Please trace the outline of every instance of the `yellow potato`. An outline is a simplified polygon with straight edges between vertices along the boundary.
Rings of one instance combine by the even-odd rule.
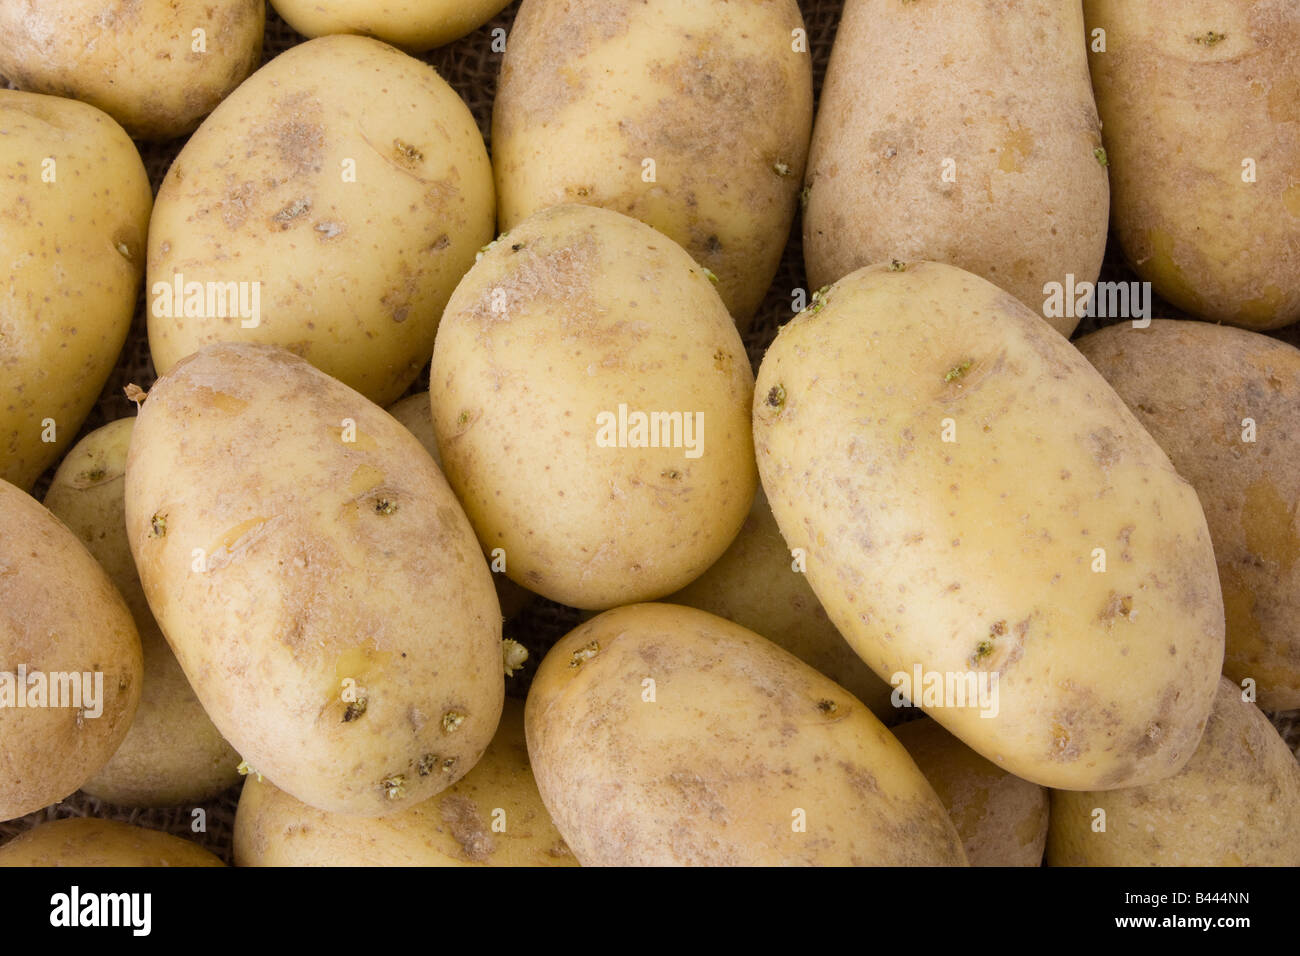
[[[0,848],[0,867],[214,867],[225,866],[219,858],[194,843],[169,834],[116,821],[91,818],[65,818],[42,824],[20,835]]]
[[[1063,789],[1107,789],[1151,782],[1175,773],[1192,754],[1206,719],[1223,658],[1223,607],[1206,521],[1194,492],[1105,381],[1070,344],[1008,293],[954,266],[927,262],[869,267],[844,278],[782,330],[763,360],[756,387],[753,430],[762,483],[788,545],[807,549],[807,578],[832,621],[870,667],[997,767],[1036,783]]]
[[[792,655],[750,631],[700,610],[648,603],[611,610],[578,627],[553,647],[539,668],[527,700],[526,725],[530,758],[541,795],[564,838],[582,865],[966,865],[960,839],[937,796],[902,747],[860,701]]]
[[[27,490],[73,440],[113,368],[128,331],[143,270],[146,234],[152,198],[147,175],[133,143],[114,121],[94,107],[58,97],[0,90],[0,202],[0,269],[8,273],[0,291],[0,360],[5,368],[0,384],[0,478]]]
[[[411,52],[422,52],[458,39],[487,22],[508,5],[510,0],[364,0],[329,0],[328,4],[315,0],[270,0],[276,12],[298,32],[310,37],[343,33],[372,36]]]

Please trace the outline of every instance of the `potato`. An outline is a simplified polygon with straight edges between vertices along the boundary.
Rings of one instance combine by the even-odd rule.
[[[566,841],[582,865],[966,865],[960,839],[936,795],[902,747],[859,700],[787,652],[743,627],[701,611],[665,604],[643,604],[607,611],[570,632],[546,655],[532,684],[525,715],[529,753],[541,796]]]
[[[877,718],[889,725],[899,715],[890,702],[891,689],[872,672],[832,625],[802,573],[793,569],[795,561],[786,545],[760,487],[742,529],[724,555],[701,576],[665,601],[705,610],[761,634],[827,676],[865,703]]]
[[[490,164],[481,136],[466,105],[430,67],[375,40],[339,35],[297,45],[254,74],[215,110],[183,148],[161,185],[149,233],[149,344],[160,374],[203,345],[218,341],[246,341],[286,347],[379,404],[388,405],[402,394],[430,356],[440,315],[452,290],[493,232],[494,203]]]
[[[170,0],[166,2],[106,2],[102,0],[8,0],[0,4],[0,73],[21,89],[73,97],[107,112],[135,138],[161,141],[188,133],[260,63],[266,9],[262,0]]]
[[[60,465],[45,498],[45,506],[70,528],[106,571],[131,612],[142,645],[144,677],[139,707],[126,737],[109,762],[81,788],[85,793],[112,804],[142,807],[175,806],[205,802],[237,783],[236,767],[241,760],[207,717],[149,610],[126,537],[124,489],[125,468],[134,419],[127,417],[91,432],[72,449]]]
[[[73,440],[111,372],[129,329],[143,270],[145,242],[152,199],[148,178],[134,145],[120,127],[98,109],[64,98],[0,90],[0,167],[8,172],[0,180],[0,268],[8,273],[0,295],[0,351],[5,371],[0,383],[0,478],[27,490]]]
[[[1300,578],[1300,517],[1300,350],[1265,336],[1229,327],[1189,321],[1157,320],[1144,329],[1116,325],[1080,339],[1076,345],[1113,387],[1197,491],[1213,540],[1226,615],[1225,673],[1235,681],[1255,680],[1260,705],[1267,710],[1300,709]]]
[[[523,0],[511,31],[493,112],[493,155],[502,229],[510,229],[540,209],[572,201],[596,205],[637,218],[671,237],[717,277],[718,292],[742,329],[747,327],[773,280],[790,231],[808,150],[813,110],[811,63],[806,44],[795,39],[804,26],[796,0],[754,0],[741,4],[718,0],[668,0],[650,5],[634,0]]]
[[[1224,677],[1220,682],[1205,733],[1190,762],[1176,775],[1153,784],[1110,792],[1053,792],[1047,862],[1052,866],[1300,866],[1300,764],[1256,705],[1243,701],[1241,689]]]
[[[126,531],[149,605],[207,714],[248,764],[288,793],[320,809],[371,817],[393,813],[429,798],[465,775],[481,755],[497,727],[504,690],[500,616],[489,572],[463,513],[441,475],[415,438],[384,411],[285,350],[226,342],[208,347],[161,376],[141,409],[131,442],[126,475]]]
[[[1206,521],[1194,492],[1103,379],[1070,344],[1009,294],[951,265],[925,262],[867,267],[843,279],[782,330],[762,362],[755,391],[754,432],[762,484],[788,545],[807,549],[807,580],[840,632],[873,669],[997,767],[1041,785],[1065,789],[1132,787],[1174,774],[1190,757],[1208,714],[1223,655],[1223,608]]]
[[[900,724],[893,731],[941,799],[961,837],[967,858],[971,866],[1041,866],[1048,832],[1049,793],[1046,789],[1014,776],[987,761],[946,732],[935,720],[923,719]]]
[[[104,571],[71,532],[35,500],[6,481],[0,481],[0,767],[0,821],[16,818],[65,798],[91,777],[109,760],[127,732],[139,702],[142,671],[140,643],[127,607]]]
[[[111,820],[88,818],[66,818],[47,822],[25,832],[0,848],[0,867],[217,867],[225,865],[215,855],[187,840],[162,832]]]
[[[429,392],[424,391],[405,398],[390,407],[389,412],[416,437],[432,457],[441,470],[442,465],[433,430]],[[515,617],[532,601],[533,594],[512,581],[503,572],[492,574],[504,620],[509,620]]]
[[[1284,0],[1084,0],[1089,32],[1104,31],[1106,49],[1089,54],[1112,179],[1114,229],[1131,265],[1166,301],[1200,318],[1258,329],[1273,329],[1300,320],[1300,4]]]
[[[901,3],[897,0],[846,0],[821,97],[810,154],[803,230],[805,262],[811,288],[823,287],[863,266],[891,259],[929,259],[960,266],[1000,286],[1043,316],[1047,283],[1094,282],[1098,276],[1106,247],[1109,189],[1097,113],[1089,83],[1083,20],[1079,5],[1058,0],[951,0],[941,3]],[[1046,319],[1067,336],[1079,317],[1070,314]]]
[[[488,553],[502,548],[509,577],[537,594],[578,608],[597,609],[662,597],[701,575],[727,548],[747,514],[757,482],[749,424],[753,374],[737,330],[702,270],[672,241],[633,219],[596,207],[568,205],[547,209],[504,235],[460,283],[443,318],[430,369],[433,423],[446,474]]]
[[[571,866],[577,863],[547,814],[528,765],[522,702],[507,698],[497,734],[472,772],[452,787],[404,812],[377,820],[360,820],[312,809],[253,775],[246,780],[235,823],[234,846],[236,864],[242,866]]]
[[[511,0],[384,0],[331,0],[327,4],[316,0],[270,0],[276,12],[299,33],[312,37],[343,33],[372,36],[411,52],[422,52],[448,43],[463,36],[487,22],[508,5]]]

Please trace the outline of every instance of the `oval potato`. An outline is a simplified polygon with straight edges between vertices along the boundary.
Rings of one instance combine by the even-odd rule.
[[[276,12],[297,32],[310,37],[343,33],[371,36],[413,53],[422,52],[458,39],[487,22],[508,5],[512,0],[384,0],[331,0],[327,4],[314,0],[271,0]]]
[[[217,867],[225,865],[218,857],[194,843],[166,833],[111,820],[88,818],[65,818],[38,825],[0,847],[0,867]]]

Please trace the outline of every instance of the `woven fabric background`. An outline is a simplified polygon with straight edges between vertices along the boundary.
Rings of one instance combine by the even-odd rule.
[[[110,806],[78,792],[60,803],[17,820],[0,823],[0,843],[45,820],[76,816],[107,817],[166,831],[191,839],[230,862],[232,830],[239,790],[238,786],[202,807],[206,817],[206,831],[195,833],[192,828],[194,807],[140,810]],[[493,30],[510,28],[517,6],[515,2],[485,26],[462,39],[422,56],[468,103],[490,148],[490,119],[502,54],[492,51]],[[149,355],[142,290],[130,337],[98,403],[82,429],[82,435],[106,423],[135,413],[135,406],[124,397],[123,388],[131,382],[148,389],[156,378]],[[520,673],[507,681],[510,695],[523,697],[538,662],[549,647],[580,620],[578,612],[538,597],[506,626],[505,633],[530,649],[530,661]],[[796,221],[778,274],[745,340],[755,370],[780,325],[791,317],[792,291],[805,285],[799,225]],[[815,90],[819,94],[843,0],[800,0],[812,54]],[[268,5],[263,63],[305,39],[287,26]],[[139,144],[155,193],[184,139],[165,144]],[[1300,760],[1300,711],[1271,716]],[[1127,281],[1135,278],[1112,241],[1101,278]],[[1186,317],[1157,299],[1154,314],[1164,317]],[[1300,346],[1300,326],[1276,334]],[[426,390],[428,368],[410,391]],[[34,490],[37,497],[42,497],[50,479],[47,474]],[[1086,320],[1077,334],[1081,335],[1098,327]]]

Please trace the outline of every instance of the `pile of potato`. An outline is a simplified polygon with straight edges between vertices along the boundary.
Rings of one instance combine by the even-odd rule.
[[[504,47],[488,147],[466,103],[417,54],[472,33],[507,3],[271,0],[283,20],[310,38],[258,68],[267,14],[261,0],[0,0],[0,207],[0,730],[0,822],[85,794],[114,807],[199,807],[242,781],[232,856],[239,865],[1300,865],[1300,764],[1264,713],[1300,709],[1300,350],[1264,333],[1300,321],[1300,7],[1292,0],[846,0],[816,112],[810,37],[796,0],[521,0]],[[196,843],[107,819],[44,822],[0,847],[0,865],[219,865]],[[82,432],[126,341],[141,288],[156,381],[130,390],[139,414]],[[523,701],[505,690],[528,654],[503,625],[536,595],[583,613],[541,660]],[[755,372],[745,349],[801,208],[806,282]],[[1110,229],[1161,313],[1095,314]],[[32,697],[32,675],[95,675],[101,699],[70,706]],[[191,134],[153,196],[137,143]]]

